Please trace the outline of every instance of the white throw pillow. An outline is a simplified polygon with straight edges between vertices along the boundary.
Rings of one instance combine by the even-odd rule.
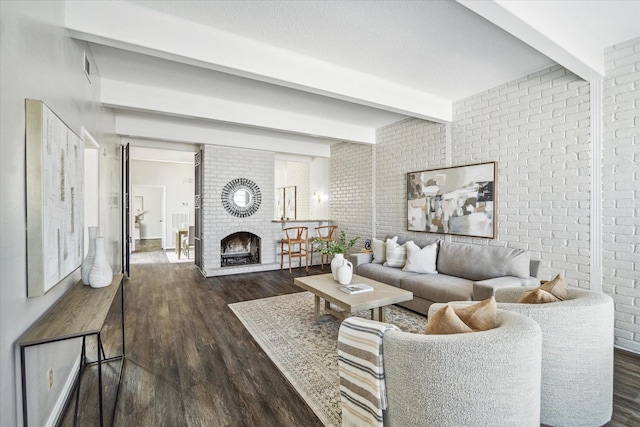
[[[378,239],[374,238],[372,242],[373,258],[373,263],[377,263],[382,264],[386,261],[386,242]],[[395,236],[391,239],[386,239],[393,242],[397,242],[398,236]]]
[[[436,264],[438,248],[438,242],[426,246],[422,249],[412,241],[406,242],[407,260],[402,270],[410,272],[421,273],[437,274]]]
[[[392,239],[387,239],[386,246],[386,262],[382,265],[390,267],[395,267],[399,268],[403,267],[406,261],[406,244],[400,245],[395,241],[390,240]]]

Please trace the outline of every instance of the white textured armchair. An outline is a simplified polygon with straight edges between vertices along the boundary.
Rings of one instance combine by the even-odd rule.
[[[497,327],[489,331],[449,335],[429,335],[390,331],[384,334],[383,348],[388,407],[384,414],[384,425],[389,427],[424,426],[510,426],[539,426],[540,408],[541,331],[538,325],[530,319],[515,313],[498,310]],[[430,311],[440,308],[442,304],[435,304]]]
[[[608,422],[612,415],[614,320],[614,308],[612,299],[604,294],[569,287],[566,301],[542,304],[515,304],[526,289],[520,288],[497,289],[495,297],[499,308],[520,313],[533,319],[540,325],[543,337],[542,354],[542,380],[541,423],[551,426],[599,426]]]

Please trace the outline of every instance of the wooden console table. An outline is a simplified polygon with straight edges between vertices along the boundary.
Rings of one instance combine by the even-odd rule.
[[[123,274],[115,274],[113,278],[111,285],[103,288],[94,289],[80,281],[67,291],[48,312],[33,325],[20,341],[23,418],[24,427],[28,427],[28,413],[26,367],[26,349],[33,346],[76,338],[82,338],[81,357],[76,388],[76,401],[74,415],[74,427],[76,422],[82,375],[84,368],[88,365],[98,365],[98,400],[100,420],[100,426],[104,426],[103,404],[102,363],[118,360],[122,361],[118,378],[118,387],[116,393],[116,404],[121,378],[125,355],[124,320],[124,297]],[[121,300],[122,354],[114,357],[106,358],[101,337],[101,331],[117,293],[121,289]],[[86,337],[96,334],[97,340],[97,362],[88,362],[86,358]]]

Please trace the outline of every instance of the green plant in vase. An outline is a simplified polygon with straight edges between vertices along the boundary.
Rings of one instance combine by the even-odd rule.
[[[348,241],[347,240],[345,231],[341,231],[338,240],[333,240],[328,242],[327,245],[323,245],[323,241],[320,238],[314,239],[314,243],[318,244],[320,247],[319,251],[323,254],[333,255],[340,254],[344,255],[346,251],[353,247],[360,237],[358,236]]]
[[[346,264],[352,272],[352,264],[344,259],[344,255],[346,251],[353,247],[358,240],[359,236],[355,237],[350,240],[347,240],[346,233],[342,230],[338,239],[327,242],[324,242],[319,239],[314,239],[314,243],[319,244],[319,251],[323,254],[335,256],[331,262],[331,269],[334,280],[338,280],[338,268]],[[350,281],[350,273],[347,281]]]

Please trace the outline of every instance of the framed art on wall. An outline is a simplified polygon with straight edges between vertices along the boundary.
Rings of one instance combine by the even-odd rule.
[[[285,216],[285,191],[284,187],[280,187],[275,189],[275,210],[274,217],[279,220],[284,220]]]
[[[407,230],[417,231],[495,239],[497,161],[477,164],[420,171],[407,173]]]
[[[28,297],[43,295],[80,266],[83,258],[83,216],[84,212],[83,167],[84,156],[82,140],[51,110],[42,101],[26,99],[26,149],[27,191],[27,267]]]
[[[284,187],[285,216],[285,219],[290,220],[295,220],[297,212],[296,203],[296,198],[297,186]]]

